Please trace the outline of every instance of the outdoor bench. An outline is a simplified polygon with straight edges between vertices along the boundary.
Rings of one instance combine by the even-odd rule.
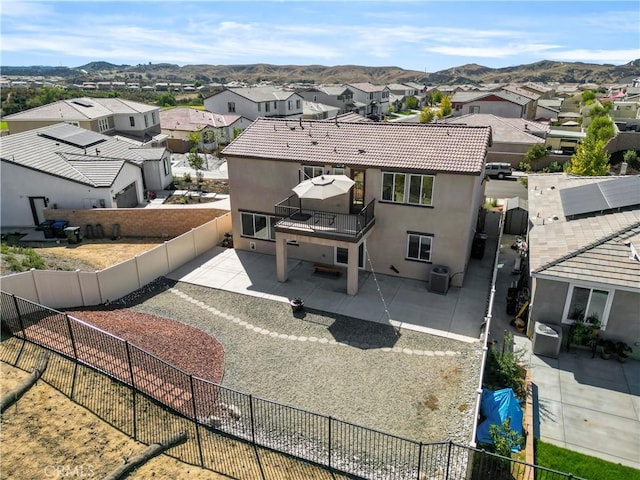
[[[320,272],[323,273],[329,273],[334,274],[339,277],[343,270],[339,267],[333,265],[329,265],[325,264],[315,263],[313,266],[315,270],[316,273]]]

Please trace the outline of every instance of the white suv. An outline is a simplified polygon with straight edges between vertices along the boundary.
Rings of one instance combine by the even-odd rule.
[[[507,176],[511,176],[513,171],[512,166],[508,163],[486,163],[484,171],[485,175],[492,177],[496,177],[501,180]]]

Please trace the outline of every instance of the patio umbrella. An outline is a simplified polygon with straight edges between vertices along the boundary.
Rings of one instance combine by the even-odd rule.
[[[292,189],[296,193],[300,199],[318,199],[322,200],[343,194],[348,192],[355,183],[354,181],[345,175],[321,175],[302,182]]]

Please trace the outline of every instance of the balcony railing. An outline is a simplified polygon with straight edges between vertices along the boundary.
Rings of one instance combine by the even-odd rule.
[[[276,231],[284,231],[302,235],[341,239],[349,241],[358,241],[375,223],[374,207],[375,201],[374,199],[356,214],[348,214],[301,208],[299,198],[294,194],[275,205],[275,215],[282,218],[275,225]]]

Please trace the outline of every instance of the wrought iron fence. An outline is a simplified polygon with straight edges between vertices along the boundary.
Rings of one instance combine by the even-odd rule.
[[[299,469],[319,467],[333,478],[348,478],[418,480],[435,478],[450,479],[490,479],[557,480],[575,478],[570,475],[502,457],[481,450],[449,442],[427,444],[406,439],[330,417],[248,395],[190,375],[125,340],[65,314],[2,292],[1,307],[3,331],[10,331],[12,338],[2,341],[0,359],[29,371],[35,363],[35,349],[44,348],[54,353],[43,379],[69,397],[137,440],[149,444],[157,441],[159,434],[186,431],[190,441],[171,450],[169,454],[185,462],[238,478],[281,479],[282,470],[274,468],[269,456],[282,454]],[[298,478],[289,472],[286,478]]]

